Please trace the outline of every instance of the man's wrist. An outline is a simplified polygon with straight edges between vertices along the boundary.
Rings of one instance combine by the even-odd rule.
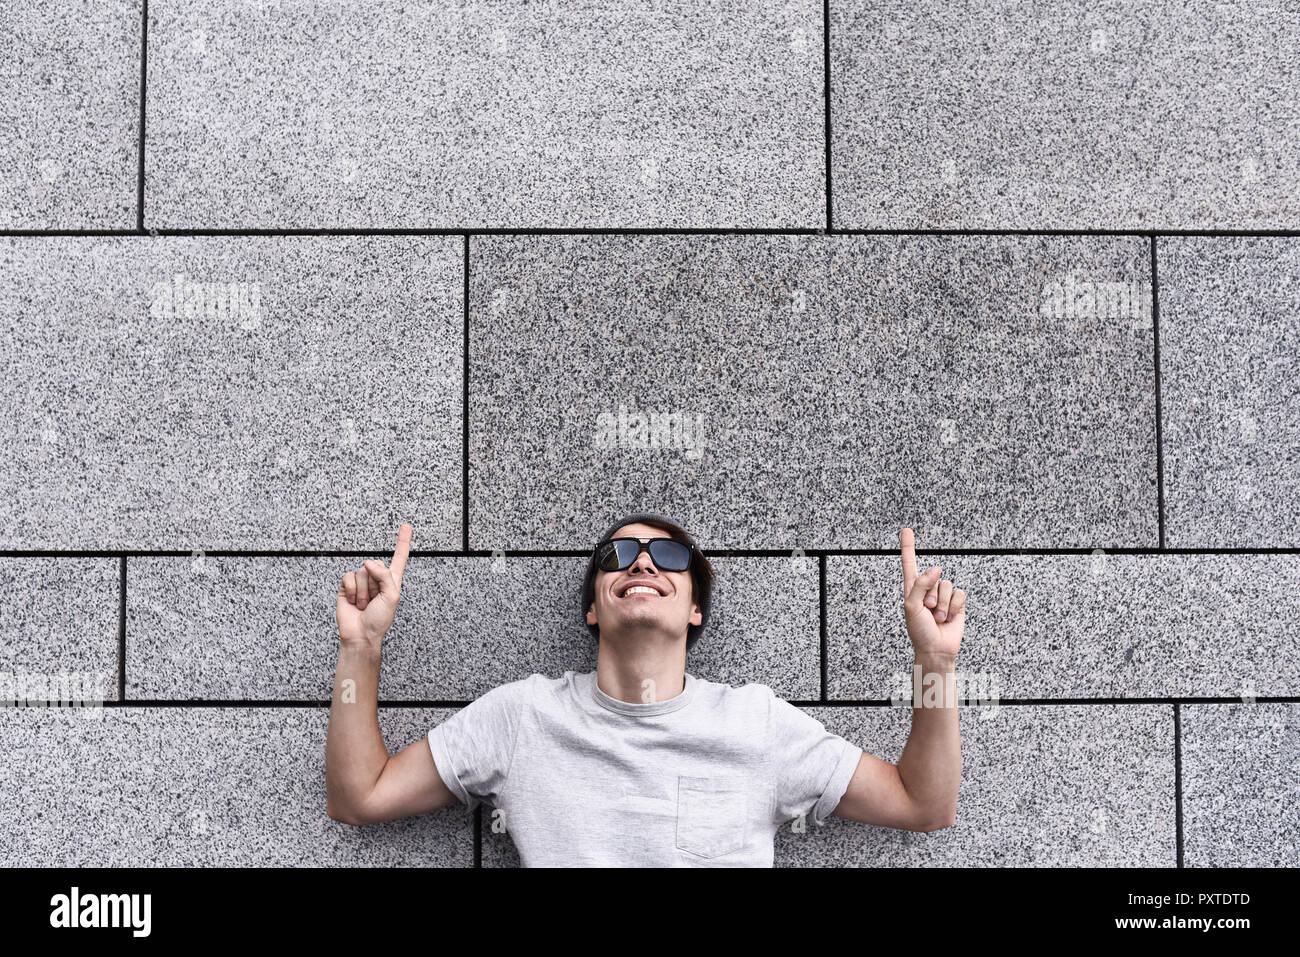
[[[362,663],[379,662],[381,655],[380,645],[368,642],[350,641],[341,641],[340,648],[340,657]]]
[[[930,708],[957,707],[955,655],[929,651],[916,651],[912,676],[911,697],[913,707]]]
[[[916,650],[915,655],[916,663],[921,665],[928,670],[949,670],[955,667],[956,655],[932,651]]]

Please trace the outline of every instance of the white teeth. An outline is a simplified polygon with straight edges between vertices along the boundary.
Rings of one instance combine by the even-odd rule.
[[[654,589],[647,586],[633,586],[624,592],[624,597],[640,593],[658,595],[659,593]]]

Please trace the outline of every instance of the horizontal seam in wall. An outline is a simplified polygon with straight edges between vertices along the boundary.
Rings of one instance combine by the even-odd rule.
[[[83,550],[26,549],[0,550],[0,558],[67,558],[194,557],[194,549],[124,550],[87,549]],[[1185,548],[1125,546],[1100,548],[1108,555],[1294,555],[1300,552],[1300,547],[1219,547]],[[572,549],[502,551],[486,550],[410,550],[410,558],[589,558],[590,550]],[[917,550],[916,555],[967,556],[1011,556],[1094,555],[1098,546],[1051,548],[940,548]],[[374,550],[257,550],[203,549],[204,557],[291,558],[343,558],[366,557],[381,553]],[[703,549],[708,558],[791,558],[794,548],[772,549],[729,549]],[[838,549],[798,548],[804,557],[847,557],[898,556],[898,549]]]
[[[792,227],[788,228],[745,228],[735,227],[663,228],[651,227],[567,228],[557,227],[483,228],[461,227],[429,228],[408,227],[266,228],[244,228],[14,229],[0,229],[0,237],[85,236],[125,237],[284,236],[467,236],[636,235],[659,236],[724,235],[770,236],[791,235],[822,236],[1038,236],[1191,237],[1300,237],[1300,229],[1275,229],[1235,230],[1225,229],[1183,230],[986,228],[982,229],[873,229]]]
[[[994,701],[964,698],[962,706],[981,710],[1002,706],[1025,707],[1067,705],[1096,705],[1105,706],[1128,705],[1158,705],[1243,704],[1241,696],[1228,697],[1040,698],[1005,698]],[[220,708],[259,707],[298,708],[330,708],[332,700],[250,699],[131,699],[123,701],[105,701],[97,703],[110,708],[168,707]],[[885,699],[836,699],[820,700],[788,699],[788,703],[800,708],[834,707],[844,708],[861,707],[896,707],[911,710],[910,705],[900,707]],[[393,708],[460,708],[472,704],[471,700],[381,700],[377,706]],[[1300,696],[1256,696],[1251,699],[1253,704],[1300,704]],[[21,706],[35,708],[47,707],[38,701]],[[0,702],[0,707],[11,707],[15,705]],[[59,706],[53,703],[47,706],[52,709]]]

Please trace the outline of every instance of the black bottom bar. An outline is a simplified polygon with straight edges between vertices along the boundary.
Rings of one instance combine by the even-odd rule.
[[[523,869],[337,869],[8,869],[0,909],[8,935],[76,938],[80,944],[202,940],[203,944],[318,940],[334,944],[352,938],[374,942],[379,931],[427,933],[429,941],[449,942],[438,925],[446,920],[487,947],[515,933],[589,932],[592,918],[627,924],[628,939],[662,940],[691,915],[698,915],[725,938],[783,927],[811,945],[826,923],[837,923],[836,935],[868,948],[884,939],[947,950],[961,944],[1003,948],[1039,939],[1074,943],[1094,939],[1185,942],[1192,936],[1225,948],[1254,942],[1254,934],[1294,930],[1294,908],[1284,915],[1293,869],[896,869],[784,868],[706,873],[701,870],[632,870],[552,869],[543,876]],[[115,922],[119,926],[71,927],[76,924]]]

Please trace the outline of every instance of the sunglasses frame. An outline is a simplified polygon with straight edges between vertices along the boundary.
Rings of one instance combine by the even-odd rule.
[[[698,550],[694,544],[672,538],[658,537],[644,540],[628,536],[611,538],[598,543],[593,550],[596,570],[612,573],[625,570],[635,564],[642,552],[649,554],[656,567],[664,571],[677,572],[689,572],[693,564]],[[599,559],[599,552],[604,547],[617,541],[630,541],[638,543],[638,550],[630,561],[618,568],[612,569],[604,568]],[[684,568],[678,569],[665,567],[653,554],[651,547],[658,542],[670,542],[687,550],[687,562]]]

